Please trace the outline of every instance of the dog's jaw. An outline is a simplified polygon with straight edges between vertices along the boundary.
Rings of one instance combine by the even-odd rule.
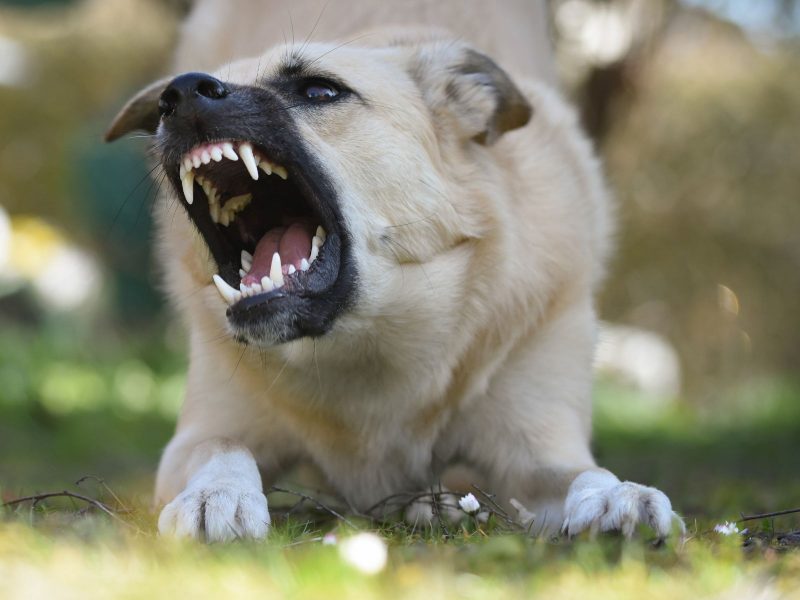
[[[216,263],[216,272],[208,275],[208,284],[214,284],[221,295],[220,310],[225,310],[233,338],[243,343],[266,346],[327,332],[338,315],[351,303],[354,294],[355,272],[348,236],[333,184],[310,150],[305,147],[289,114],[279,106],[281,99],[259,87],[234,86],[224,111],[193,115],[194,119],[164,120],[158,134],[163,153],[161,162],[180,201]]]

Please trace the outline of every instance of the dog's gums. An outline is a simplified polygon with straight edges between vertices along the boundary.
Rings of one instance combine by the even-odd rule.
[[[207,201],[209,215],[215,226],[229,228],[229,239],[241,246],[238,290],[225,281],[218,273],[212,279],[227,305],[233,305],[243,298],[267,294],[285,286],[296,289],[303,287],[302,274],[308,272],[317,258],[327,236],[321,224],[313,228],[312,213],[299,197],[292,199],[294,206],[277,208],[268,204],[280,201],[270,195],[271,188],[262,186],[245,193],[239,193],[247,184],[247,176],[257,182],[262,172],[266,177],[276,176],[284,181],[288,180],[288,169],[269,160],[262,151],[245,141],[224,141],[200,144],[188,151],[180,161],[179,172],[184,198],[187,204],[194,205],[196,183]],[[241,158],[238,175],[223,167],[224,163],[237,162]],[[257,203],[265,204],[248,210],[255,198]],[[241,221],[237,221],[237,215],[246,212]]]

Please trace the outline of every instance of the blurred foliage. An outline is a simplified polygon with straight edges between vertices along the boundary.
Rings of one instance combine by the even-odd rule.
[[[183,393],[185,374],[185,360],[180,349],[180,336],[173,331],[167,338],[173,342],[171,346],[164,345],[163,331],[171,329],[155,323],[150,334],[118,335],[112,330],[94,329],[83,323],[69,324],[59,321],[46,324],[35,337],[21,327],[5,326],[0,330],[0,427],[1,484],[6,490],[25,485],[65,484],[87,474],[126,473],[114,482],[121,490],[148,493],[153,470],[159,454],[171,434]]]
[[[580,5],[596,18],[630,28],[628,49],[600,64],[579,64],[569,35],[563,35],[562,62],[572,67],[572,90],[595,134],[619,208],[618,250],[601,301],[601,313],[606,319],[655,331],[666,337],[680,354],[685,380],[685,394],[690,400],[725,406],[729,389],[757,375],[796,374],[800,369],[800,225],[800,208],[797,169],[800,159],[800,21],[786,18],[798,14],[798,2],[760,3],[759,8],[735,1],[706,3],[731,12],[772,15],[783,36],[766,37],[763,32],[747,32],[707,11],[685,8],[673,0],[596,2],[565,0],[562,4]]]
[[[0,121],[0,205],[13,215],[34,215],[45,219],[82,245],[96,251],[111,276],[109,309],[123,320],[137,322],[153,316],[159,306],[150,265],[150,236],[149,209],[155,192],[142,159],[144,144],[127,143],[104,147],[101,134],[125,98],[163,69],[164,59],[171,47],[176,21],[172,11],[156,0],[86,0],[65,6],[46,6],[30,9],[0,7],[0,35],[21,47],[22,79],[13,85],[0,86],[0,113],[14,116]]]
[[[620,320],[663,333],[680,352],[688,382],[696,393],[712,395],[727,384],[766,372],[798,373],[800,363],[800,245],[800,208],[797,171],[800,153],[800,54],[781,47],[766,55],[745,46],[742,39],[708,25],[704,35],[667,43],[642,73],[636,96],[617,116],[617,124],[604,145],[607,168],[619,201],[620,222],[619,251],[603,301],[603,312],[610,320]]]

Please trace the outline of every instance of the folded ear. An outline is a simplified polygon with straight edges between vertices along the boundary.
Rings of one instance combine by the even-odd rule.
[[[526,125],[533,113],[531,106],[507,74],[487,56],[468,47],[455,45],[432,44],[421,48],[418,57],[419,61],[412,72],[434,114],[440,117],[450,117],[464,137],[485,145],[493,144],[503,133]]]
[[[158,106],[160,95],[173,78],[168,76],[153,83],[141,90],[127,102],[114,119],[105,134],[104,138],[106,142],[111,142],[133,131],[142,130],[154,134],[159,124],[160,116]]]

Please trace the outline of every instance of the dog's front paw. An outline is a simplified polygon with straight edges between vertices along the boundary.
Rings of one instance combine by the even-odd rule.
[[[564,511],[565,517],[562,529],[569,537],[588,529],[593,534],[599,531],[620,531],[627,537],[631,537],[639,524],[648,524],[661,540],[671,533],[673,523],[677,523],[680,529],[684,530],[683,522],[677,514],[673,512],[670,500],[664,493],[654,488],[630,482],[621,482],[617,480],[609,485],[606,481],[598,481],[595,473],[587,472],[578,477],[570,488],[565,503]]]
[[[190,487],[185,490],[164,507],[159,517],[158,526],[161,535],[174,535],[178,537],[188,537],[209,542],[227,542],[238,538],[259,540],[266,537],[271,522],[266,498],[260,489],[251,489],[229,481],[220,481],[208,487]]]

